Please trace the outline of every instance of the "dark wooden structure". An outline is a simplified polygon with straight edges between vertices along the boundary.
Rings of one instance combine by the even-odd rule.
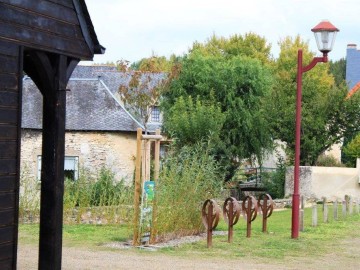
[[[21,107],[22,75],[24,70],[36,84],[43,96],[43,131],[41,187],[40,235],[39,246],[39,269],[61,269],[63,200],[65,115],[66,101],[66,85],[73,70],[80,60],[91,60],[95,54],[100,54],[104,52],[104,48],[99,44],[84,0],[0,0],[0,269],[16,269],[18,229],[20,150]]]

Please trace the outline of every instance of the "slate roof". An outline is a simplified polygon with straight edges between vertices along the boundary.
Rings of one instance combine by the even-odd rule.
[[[117,71],[115,66],[82,66],[78,65],[75,69],[67,86],[71,90],[67,92],[66,117],[66,130],[83,131],[136,131],[137,128],[142,126],[115,98],[118,94],[118,89],[120,85],[128,85],[131,78],[130,73],[121,72]],[[42,95],[30,78],[25,77],[23,83],[22,128],[33,129],[42,129]],[[148,126],[150,132],[160,127],[158,124],[149,123]],[[156,78],[162,79],[162,74],[155,74]]]
[[[131,77],[131,73],[127,72],[119,72],[115,66],[99,65],[101,66],[77,66],[72,75],[72,78],[98,78],[103,81],[112,93],[113,95],[118,97],[118,89],[120,85],[128,85],[130,81]],[[156,129],[161,129],[161,123],[150,122],[147,124],[148,132],[155,132]],[[164,73],[154,73],[150,75],[153,78],[151,82],[155,84],[165,77]]]
[[[140,125],[129,114],[115,99],[104,85],[98,80],[97,76],[94,76],[89,73],[87,77],[83,76],[76,78],[73,75],[66,88],[71,90],[67,92],[66,119],[66,129],[80,131],[135,131]],[[22,128],[35,129],[42,129],[42,95],[30,78],[25,78],[23,82],[23,96],[22,119]],[[84,67],[78,66],[75,70],[74,74],[79,75]],[[121,80],[127,78],[118,72],[117,75]],[[83,69],[89,71],[87,67]]]
[[[71,78],[99,78],[106,84],[113,94],[118,94],[118,89],[120,85],[128,85],[130,81],[131,77],[131,73],[127,72],[119,72],[115,66],[100,65],[98,66],[77,66],[72,74]],[[164,73],[155,73],[150,75],[155,79],[151,80],[155,83],[160,80],[164,77]]]

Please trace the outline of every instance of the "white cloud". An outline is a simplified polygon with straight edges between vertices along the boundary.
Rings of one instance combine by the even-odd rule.
[[[107,48],[106,54],[95,58],[97,62],[115,61],[122,58],[133,61],[150,56],[153,51],[159,55],[169,56],[172,52],[179,54],[187,51],[194,41],[204,41],[214,33],[223,36],[228,36],[234,34],[243,34],[251,31],[265,37],[272,45],[275,56],[278,52],[277,42],[286,36],[294,36],[298,34],[305,40],[309,40],[312,51],[316,51],[316,46],[310,29],[323,19],[328,19],[341,30],[336,41],[334,50],[329,57],[337,59],[345,56],[347,43],[360,43],[360,18],[357,14],[360,6],[357,0],[246,0],[224,0],[220,1],[210,0],[176,0],[87,0],[86,2],[100,43]]]

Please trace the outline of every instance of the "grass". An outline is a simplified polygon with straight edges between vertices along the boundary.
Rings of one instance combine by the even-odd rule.
[[[357,230],[353,230],[360,225],[360,215],[354,215],[335,221],[332,217],[332,208],[329,209],[329,222],[323,224],[321,210],[322,206],[318,206],[318,227],[312,227],[311,222],[312,216],[310,207],[305,210],[305,231],[300,233],[299,239],[291,239],[291,210],[274,212],[268,221],[268,233],[262,233],[262,217],[259,215],[252,225],[252,231],[251,238],[246,238],[246,222],[242,217],[235,226],[233,243],[227,243],[227,236],[213,236],[213,248],[209,249],[206,246],[206,240],[190,245],[185,245],[176,249],[168,249],[169,254],[174,252],[188,256],[192,256],[192,253],[201,254],[206,257],[218,256],[219,257],[235,259],[241,257],[256,259],[263,262],[274,261],[274,262],[297,257],[314,257],[323,255],[336,249],[338,250],[342,248],[339,244],[341,240],[355,237],[359,237]],[[220,222],[217,230],[227,230],[227,226],[224,222]]]
[[[213,237],[213,246],[210,250],[206,246],[206,239],[192,244],[185,244],[176,248],[165,248],[160,250],[159,253],[187,257],[199,257],[208,258],[213,257],[231,259],[247,258],[265,263],[268,262],[279,263],[285,260],[292,260],[296,257],[318,257],[334,251],[335,250],[340,251],[345,247],[340,245],[341,241],[360,237],[357,229],[360,224],[360,215],[356,214],[342,218],[339,211],[339,220],[335,221],[333,218],[332,208],[329,208],[329,223],[323,223],[322,218],[322,206],[318,205],[318,227],[311,227],[312,214],[311,216],[311,208],[305,209],[305,232],[300,232],[299,239],[291,239],[291,209],[274,212],[268,221],[268,233],[262,233],[262,217],[260,214],[252,225],[252,233],[251,238],[246,238],[246,223],[244,218],[240,218],[239,223],[235,225],[233,243],[227,243],[227,235]],[[64,225],[64,245],[90,248],[94,248],[104,243],[116,241],[125,241],[131,238],[130,234],[131,228],[125,225]],[[38,225],[20,225],[20,243],[29,244],[37,244],[38,240]],[[221,220],[216,230],[222,231],[226,231],[228,226]]]
[[[129,227],[125,225],[64,225],[63,230],[63,243],[65,246],[90,247],[95,247],[105,243],[116,241],[126,241],[129,239],[130,235]],[[39,236],[39,224],[24,224],[19,226],[19,242],[23,244],[38,244]]]

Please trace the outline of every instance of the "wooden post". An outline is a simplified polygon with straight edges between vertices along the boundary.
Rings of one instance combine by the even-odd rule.
[[[349,215],[352,215],[353,213],[353,199],[354,198],[350,197],[349,202]]]
[[[156,140],[155,143],[154,164],[154,174],[155,190],[155,194],[153,203],[152,222],[151,230],[150,235],[150,242],[151,244],[155,243],[156,239],[157,231],[157,193],[156,188],[158,183],[160,166],[160,140]],[[160,131],[158,128],[156,131],[156,135],[160,135]]]
[[[304,230],[304,209],[300,209],[300,231],[303,232]]]
[[[346,216],[346,208],[347,202],[344,200],[342,203],[342,215],[344,219]]]
[[[333,208],[334,220],[337,220],[338,218],[338,203],[336,199],[333,205]]]
[[[64,185],[65,125],[66,109],[66,91],[67,57],[60,55],[57,59],[57,64],[52,65],[45,54],[41,54],[43,62],[49,73],[53,72],[54,76],[53,80],[48,81],[48,85],[44,85],[43,90],[43,130],[41,184],[40,211],[40,226],[39,249],[39,269],[48,269],[61,270],[62,248],[63,201]]]
[[[134,225],[133,238],[133,245],[135,246],[140,244],[139,230],[140,206],[141,187],[142,189],[141,180],[141,164],[142,156],[141,158],[142,148],[142,138],[141,140],[142,133],[142,129],[138,127],[137,132],[137,151],[136,155],[135,174],[135,180],[134,201],[134,222],[133,227]]]
[[[349,206],[350,196],[349,195],[345,195],[346,209],[346,213],[350,212],[349,211]]]
[[[328,206],[326,203],[322,206],[324,207],[323,210],[324,208],[323,213],[323,219],[324,223],[327,223],[328,221]]]
[[[312,210],[312,226],[316,227],[317,225],[317,218],[318,220],[317,215],[317,205],[315,205],[317,204],[313,205]]]
[[[150,159],[150,149],[151,143],[149,140],[145,139],[144,141],[143,139],[143,157],[142,162],[143,160],[142,166],[143,170],[142,171],[142,183],[143,185],[144,181],[149,181],[150,179],[150,170],[151,166]]]
[[[302,194],[301,199],[301,209],[303,209],[304,211],[305,205],[305,198]]]
[[[304,230],[304,213],[305,203],[305,199],[303,195],[301,197],[301,206],[300,215],[300,219],[299,223],[300,222],[299,226],[300,226],[299,230],[303,232]]]

